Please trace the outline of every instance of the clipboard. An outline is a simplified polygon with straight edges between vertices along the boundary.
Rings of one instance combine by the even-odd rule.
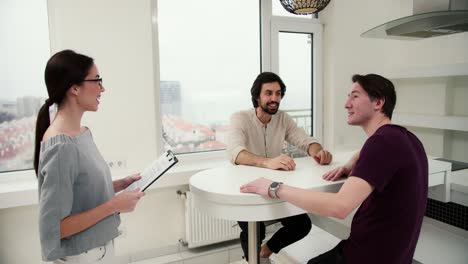
[[[149,166],[141,173],[141,179],[134,182],[125,189],[132,192],[134,190],[140,187],[140,191],[143,192],[171,168],[179,161],[170,149],[164,153]]]

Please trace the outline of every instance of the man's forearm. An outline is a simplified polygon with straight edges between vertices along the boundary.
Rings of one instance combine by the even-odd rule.
[[[238,155],[235,161],[236,165],[247,165],[252,166],[261,167],[265,168],[266,166],[265,161],[266,163],[267,158],[253,154],[245,150],[242,150]]]
[[[322,192],[307,190],[286,185],[281,185],[277,192],[279,198],[305,210],[312,213],[324,216],[329,216],[341,219],[345,218],[367,198],[374,189],[371,185],[361,178],[355,177],[350,177],[343,185],[337,193]]]
[[[314,156],[321,150],[323,149],[321,145],[318,143],[313,143],[309,145],[308,152],[309,156],[313,157]]]
[[[311,213],[323,216],[332,217],[343,219],[347,216],[349,210],[347,209],[345,204],[341,202],[339,198],[337,193],[320,192],[312,191],[307,190],[286,185],[282,185],[278,191],[277,194],[279,198],[307,211]]]

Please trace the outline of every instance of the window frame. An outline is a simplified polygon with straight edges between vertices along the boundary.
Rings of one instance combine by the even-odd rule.
[[[312,108],[313,106],[313,132],[314,136],[319,142],[323,142],[323,131],[324,127],[323,114],[323,26],[318,19],[286,17],[282,16],[273,16],[272,11],[272,0],[259,0],[260,10],[260,72],[269,71],[278,72],[278,35],[272,32],[287,31],[306,33],[311,33],[314,39],[313,54],[313,88],[314,86]],[[152,15],[153,19],[153,42],[155,65],[154,81],[155,85],[156,102],[159,102],[160,87],[159,70],[159,53],[158,44],[157,13],[157,0],[152,0],[154,6]],[[226,160],[226,149],[222,150],[215,150],[204,152],[182,153],[177,155],[181,161],[190,163],[207,160]],[[160,134],[162,130],[162,120],[161,111],[158,104],[155,106],[157,115],[156,127]],[[158,135],[158,155],[164,152],[164,143],[162,138],[162,134]]]
[[[270,37],[270,42],[271,70],[274,72],[279,72],[279,42],[278,33],[282,32],[303,33],[312,35],[313,46],[312,53],[312,70],[313,74],[312,79],[312,110],[312,131],[313,135],[319,142],[323,142],[323,129],[324,125],[323,118],[323,103],[324,99],[323,94],[323,25],[316,19],[296,18],[276,16],[272,16],[271,20]]]

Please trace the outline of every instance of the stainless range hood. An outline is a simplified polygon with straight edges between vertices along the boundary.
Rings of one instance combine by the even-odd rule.
[[[378,26],[363,33],[360,37],[412,40],[434,37],[464,32],[468,32],[468,0],[413,0],[413,15],[397,19]]]

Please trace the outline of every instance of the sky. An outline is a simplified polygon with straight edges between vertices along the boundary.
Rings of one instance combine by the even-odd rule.
[[[0,35],[2,39],[0,42],[0,71],[0,99],[15,101],[17,97],[29,95],[47,98],[43,75],[44,67],[50,55],[49,33],[46,0],[2,0],[0,3]]]

